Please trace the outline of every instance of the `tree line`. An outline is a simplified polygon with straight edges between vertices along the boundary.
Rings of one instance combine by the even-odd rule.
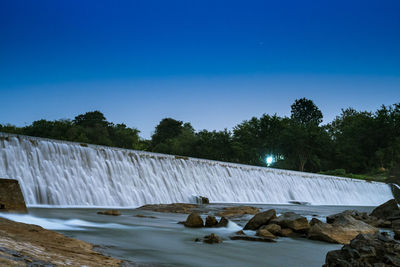
[[[168,118],[162,119],[155,129],[150,140],[140,138],[138,129],[128,127],[124,124],[116,124],[107,121],[104,115],[99,111],[92,111],[77,116],[72,120],[67,119],[50,121],[44,119],[35,121],[30,125],[22,127],[0,124],[0,131],[19,134],[125,148],[239,163],[277,168],[321,173],[358,178],[357,173],[375,177],[386,177],[399,172],[400,164],[400,103],[387,106],[383,105],[375,112],[360,111],[350,108],[345,109],[330,123],[322,125],[323,114],[311,99],[298,99],[291,105],[291,117],[264,114],[260,118],[254,117],[235,126],[232,130],[214,131],[202,130],[196,132],[190,123]],[[266,158],[271,159],[268,165]]]

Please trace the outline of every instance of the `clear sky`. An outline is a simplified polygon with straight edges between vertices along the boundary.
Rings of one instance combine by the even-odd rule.
[[[67,1],[42,0],[38,1],[2,0],[0,4],[0,123],[9,123],[22,126],[35,120],[69,118],[88,111],[101,110],[110,121],[138,128],[147,139],[161,118],[168,117],[191,122],[196,130],[231,128],[243,120],[266,114],[290,115],[290,106],[296,98],[306,97],[312,99],[322,110],[326,122],[330,121],[344,108],[351,107],[364,110],[376,110],[380,105],[400,102],[400,0],[320,1],[295,0],[269,1],[187,1],[151,1],[107,1],[103,0]]]

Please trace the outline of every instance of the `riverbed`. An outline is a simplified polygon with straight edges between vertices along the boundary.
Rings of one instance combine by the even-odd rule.
[[[29,215],[0,214],[0,216],[17,221],[39,225],[47,229],[54,230],[63,234],[95,244],[97,249],[103,253],[121,259],[140,264],[149,264],[153,266],[320,266],[324,263],[326,253],[331,250],[339,249],[341,245],[309,240],[302,238],[278,238],[276,243],[272,243],[230,240],[229,236],[243,227],[253,215],[246,215],[232,219],[226,228],[205,228],[197,229],[187,228],[177,222],[186,220],[187,214],[163,213],[133,209],[119,209],[123,215],[117,216],[98,215],[97,212],[105,209],[93,208],[57,208],[29,207]],[[263,210],[274,208],[278,214],[289,211],[293,211],[310,219],[314,217],[323,220],[328,215],[340,212],[347,209],[356,209],[362,212],[371,212],[374,207],[324,206],[300,205],[251,205]],[[200,238],[210,233],[214,233],[222,237],[224,243],[212,245],[200,242],[194,242],[195,238]],[[236,204],[210,204],[207,209],[210,214],[224,207]],[[156,218],[136,217],[137,214]],[[254,235],[255,231],[245,231],[249,235]],[[201,215],[205,218],[206,214]]]

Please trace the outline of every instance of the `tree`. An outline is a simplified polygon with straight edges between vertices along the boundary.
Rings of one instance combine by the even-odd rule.
[[[301,99],[294,100],[296,101],[291,105],[291,119],[295,122],[302,125],[306,125],[310,124],[315,125],[319,125],[322,121],[323,116],[321,111],[319,109],[313,102],[313,101],[305,98],[301,98]]]
[[[164,142],[170,139],[174,138],[178,136],[182,133],[183,127],[183,122],[170,118],[165,118],[160,121],[160,123],[156,126],[154,134],[152,136],[152,146],[155,147],[159,144]]]

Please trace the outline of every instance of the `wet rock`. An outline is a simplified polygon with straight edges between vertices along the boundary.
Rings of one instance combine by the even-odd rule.
[[[226,217],[237,216],[241,216],[247,214],[257,214],[259,211],[259,209],[255,207],[247,206],[236,206],[232,207],[228,207],[224,208],[222,212],[217,213],[217,216],[221,216],[221,217],[225,216]]]
[[[222,243],[222,239],[218,236],[213,233],[209,234],[211,235],[204,236],[203,242],[211,244],[220,243]]]
[[[284,213],[280,216],[272,220],[271,223],[277,224],[285,228],[289,228],[297,232],[307,232],[310,227],[310,226],[306,218],[293,212],[288,212]]]
[[[188,227],[197,228],[202,227],[204,226],[203,221],[199,214],[195,212],[192,212],[187,218],[184,224],[184,226]]]
[[[26,213],[28,213],[22,192],[19,184],[17,180],[11,179],[0,179],[0,212]]]
[[[170,204],[151,204],[142,206],[137,209],[142,210],[149,210],[157,212],[174,213],[183,213],[188,214],[192,212],[192,209],[198,208],[198,205],[194,204],[182,203],[174,203]]]
[[[236,235],[246,235],[243,230],[240,230],[234,233]]]
[[[399,208],[395,199],[392,199],[388,201],[374,209],[370,215],[371,216],[377,217],[377,218],[386,220],[388,218],[394,216],[398,216]]]
[[[320,221],[320,220],[316,218],[312,218],[310,222],[309,223],[310,226],[314,226],[313,225],[318,223],[322,223],[322,221]]]
[[[224,217],[221,217],[220,221],[218,223],[215,227],[227,227],[227,226],[229,222],[229,220]]]
[[[283,237],[289,237],[294,235],[292,234],[294,234],[292,229],[288,228],[284,228],[282,229],[281,230],[280,236],[281,235]]]
[[[104,210],[106,211],[101,211],[97,212],[97,214],[104,215],[116,216],[120,216],[121,215],[120,211],[116,210]]]
[[[197,238],[193,241],[196,242],[201,242],[201,239],[199,238]]]
[[[399,243],[389,238],[383,233],[377,233],[373,235],[366,235],[360,234],[355,237],[348,245],[344,245],[340,250],[330,251],[326,256],[325,267],[348,266],[400,266],[400,253]]]
[[[273,219],[276,218],[276,212],[274,209],[270,209],[270,210],[256,214],[249,222],[245,225],[244,230],[256,230],[260,228],[261,226],[266,225]]]
[[[203,196],[197,196],[196,198],[196,202],[199,204],[208,204],[210,203],[208,198]]]
[[[241,235],[236,235],[229,238],[232,240],[241,240],[250,241],[267,242],[276,242],[275,240],[271,238],[259,237],[255,236]]]
[[[279,235],[277,236],[281,235],[281,226],[280,226],[276,224],[267,224],[269,225],[265,225],[260,228],[260,230],[263,229],[267,230],[274,235]]]
[[[137,214],[136,216],[135,214],[135,217],[142,218],[158,218],[154,216],[149,216],[141,214]]]
[[[218,222],[215,216],[208,215],[210,216],[207,216],[205,223],[205,227],[215,227],[218,223]]]
[[[365,234],[373,234],[379,231],[378,229],[370,225],[363,222],[364,221],[357,220],[352,217],[348,215],[342,215],[335,219],[335,221],[331,224],[324,223],[320,221],[319,222],[315,221],[309,230],[308,235],[309,239],[319,240],[334,243],[347,244],[360,233]]]
[[[387,228],[391,226],[391,222],[387,220],[381,219],[377,217],[373,216],[369,216],[366,212],[361,213],[356,210],[346,210],[340,213],[331,215],[326,218],[327,223],[332,223],[336,220],[335,219],[341,216],[346,215],[350,216],[357,220],[360,220],[375,227]]]
[[[256,235],[262,237],[269,238],[273,239],[277,237],[269,231],[265,229],[259,229],[258,231],[257,229]]]

